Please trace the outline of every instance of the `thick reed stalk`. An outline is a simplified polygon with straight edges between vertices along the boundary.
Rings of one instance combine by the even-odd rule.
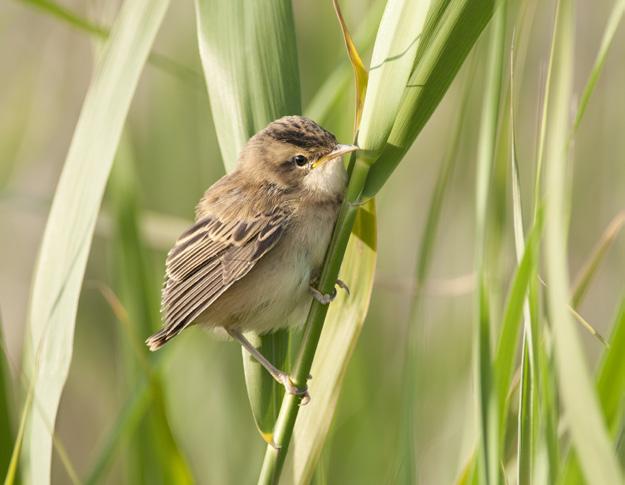
[[[360,153],[353,163],[345,199],[338,214],[337,222],[320,278],[319,290],[329,294],[334,288],[354,222],[361,196],[369,169],[369,164]],[[260,485],[277,484],[286,458],[295,423],[299,409],[300,397],[286,393],[283,399],[274,432],[274,446],[268,444],[258,483]],[[301,345],[291,377],[292,382],[299,387],[306,385],[327,312],[329,307],[314,300],[309,312]]]

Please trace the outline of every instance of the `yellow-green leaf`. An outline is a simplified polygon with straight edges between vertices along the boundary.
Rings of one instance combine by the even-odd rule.
[[[309,483],[332,423],[344,375],[362,327],[368,309],[373,283],[376,260],[376,230],[374,201],[370,201],[358,211],[353,230],[340,271],[340,277],[350,288],[350,296],[343,292],[331,305],[323,328],[311,372],[312,378],[309,382],[312,398],[311,403],[301,409],[294,431],[294,483]]]
[[[196,0],[199,47],[207,85],[215,127],[225,167],[229,171],[234,169],[239,152],[250,137],[270,122],[284,115],[301,113],[301,108],[295,34],[291,3],[287,0],[263,2]],[[247,389],[256,424],[264,440],[270,443],[283,389],[246,351],[242,350]],[[289,335],[286,329],[262,337],[252,334],[247,336],[278,368],[286,365]]]
[[[389,0],[383,15],[374,46],[369,73],[369,80],[365,97],[358,141],[360,147],[375,154],[381,150],[386,142],[393,126],[402,100],[402,95],[412,71],[430,0]]]
[[[548,309],[553,328],[556,360],[560,389],[567,427],[588,483],[623,483],[623,477],[600,410],[596,392],[591,380],[583,350],[567,308],[570,299],[567,257],[567,229],[564,222],[569,220],[567,213],[568,204],[566,194],[569,117],[573,80],[574,52],[574,19],[573,2],[569,0],[559,0],[558,5],[552,62],[553,68],[549,86],[549,105],[546,110],[547,118],[545,161],[547,165],[545,190],[546,194],[546,257]]]
[[[24,475],[27,482],[44,485],[50,481],[52,438],[58,406],[71,361],[75,321],[79,295],[97,215],[106,183],[132,97],[144,64],[168,5],[168,0],[128,0],[122,7],[113,27],[89,88],[50,211],[35,271],[26,338],[25,368],[34,384],[33,404],[29,410],[29,423],[25,437],[25,459]]]

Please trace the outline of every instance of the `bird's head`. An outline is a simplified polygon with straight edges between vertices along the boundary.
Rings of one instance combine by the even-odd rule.
[[[335,136],[310,119],[300,116],[285,116],[271,123],[251,138],[246,145],[239,160],[239,169],[258,182],[268,182],[288,190],[318,197],[334,197],[343,193],[346,182],[346,174],[341,160],[342,156],[359,148],[353,145],[343,145],[338,143]]]

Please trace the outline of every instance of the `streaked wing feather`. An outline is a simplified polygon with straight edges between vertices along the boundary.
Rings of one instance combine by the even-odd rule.
[[[214,216],[207,216],[201,219],[182,235],[169,253],[166,262],[166,279],[163,289],[161,311],[166,324],[165,330],[168,337],[178,333],[191,323],[215,301],[235,282],[243,277],[251,270],[258,260],[275,246],[288,226],[289,214],[285,211],[278,208],[244,220],[234,220],[225,222]]]

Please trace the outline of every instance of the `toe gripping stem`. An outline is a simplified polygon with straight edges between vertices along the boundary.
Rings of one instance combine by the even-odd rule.
[[[333,288],[331,293],[323,293],[316,288],[311,284],[310,290],[314,298],[321,304],[326,305],[332,302],[336,298],[337,294],[336,288]],[[350,293],[349,288],[346,283],[339,279],[337,279],[335,285],[346,291],[346,292],[349,297]]]
[[[299,405],[303,406],[309,403],[311,398],[306,385],[303,387],[298,387],[293,383],[288,375],[284,374],[281,380],[287,392],[292,395],[297,396],[301,398]]]

